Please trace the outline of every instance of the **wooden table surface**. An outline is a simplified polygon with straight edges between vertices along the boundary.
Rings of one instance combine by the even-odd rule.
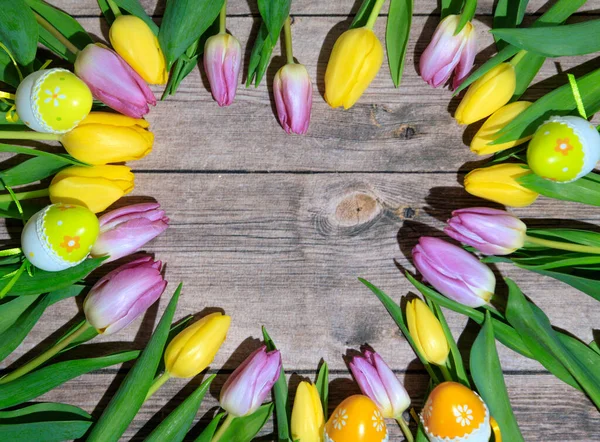
[[[179,280],[185,283],[176,318],[221,309],[234,318],[229,335],[209,372],[220,372],[198,416],[214,411],[220,387],[230,372],[259,344],[261,324],[266,326],[282,352],[285,368],[295,386],[301,378],[313,379],[321,358],[331,366],[331,408],[356,390],[342,356],[367,342],[387,360],[404,383],[419,408],[428,378],[408,345],[378,300],[356,280],[364,276],[398,300],[413,290],[398,268],[413,269],[409,252],[421,234],[441,235],[442,224],[456,208],[491,204],[468,195],[460,185],[465,172],[483,163],[464,146],[473,132],[458,126],[451,116],[458,104],[448,89],[431,89],[417,74],[417,63],[439,20],[435,0],[417,0],[402,86],[394,90],[386,63],[371,86],[352,110],[331,109],[322,99],[324,70],[334,41],[348,26],[359,0],[295,0],[292,7],[295,57],[306,65],[316,85],[311,125],[307,136],[286,136],[276,120],[271,92],[272,77],[283,61],[278,46],[264,82],[258,89],[240,87],[234,105],[220,109],[211,98],[204,73],[194,70],[181,86],[176,96],[158,104],[147,117],[157,138],[152,155],[131,165],[136,173],[136,190],[117,205],[156,199],[168,213],[172,227],[146,248],[166,264],[169,289],[159,306],[118,334],[100,340],[90,351],[106,352],[119,348],[142,348]],[[498,345],[512,404],[526,441],[600,441],[600,414],[585,396],[548,374],[540,365]],[[592,328],[600,329],[600,303],[560,282],[501,265],[496,270],[515,279],[523,289],[549,315],[555,325],[567,329],[585,341],[592,340]],[[80,377],[43,396],[43,400],[73,403],[98,416],[123,378],[126,369],[111,368]],[[513,211],[535,226],[598,226],[600,213],[597,208],[540,198],[533,206]],[[201,381],[171,380],[143,407],[125,435],[125,440],[140,440]],[[79,305],[71,299],[50,308],[5,366],[40,351],[81,314]],[[560,73],[589,60],[587,71],[599,60],[588,56],[548,60],[526,97],[534,100],[567,80]],[[247,54],[259,23],[255,1],[230,0],[228,28],[242,42]],[[53,4],[75,16],[99,40],[107,39],[107,27],[94,0],[53,0]],[[480,0],[475,24],[478,34],[478,65],[495,52],[488,30],[492,20],[492,0]],[[466,318],[448,312],[448,320],[463,349],[468,349],[478,329],[470,324],[463,334]],[[159,21],[164,9],[164,0],[144,0],[145,9]],[[600,0],[590,0],[578,16],[589,20],[600,13]],[[547,8],[546,0],[530,0],[528,23]],[[384,40],[385,19],[378,20],[375,31]],[[392,440],[403,440],[394,424],[390,424]],[[259,440],[273,440],[270,423]],[[498,295],[505,296],[507,288],[499,282]]]

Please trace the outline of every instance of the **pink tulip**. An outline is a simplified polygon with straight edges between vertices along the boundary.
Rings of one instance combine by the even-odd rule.
[[[257,410],[264,401],[279,377],[281,370],[281,356],[278,350],[267,352],[264,345],[253,353],[233,372],[224,385],[220,397],[220,406],[233,416],[239,417],[251,414]]]
[[[482,253],[488,255],[507,255],[524,246],[527,226],[518,218],[502,210],[486,208],[470,208],[457,210],[452,213],[453,217],[448,222],[448,226],[443,230],[447,235],[464,244],[474,247]]]
[[[305,134],[309,127],[312,102],[312,84],[305,66],[301,64],[292,63],[288,63],[277,72],[274,79],[274,96],[279,120],[282,126],[287,133]]]
[[[127,206],[107,213],[99,218],[100,226],[100,234],[91,251],[92,257],[105,256],[110,256],[105,262],[113,261],[133,253],[167,229],[169,220],[158,203],[143,203]]]
[[[418,244],[413,248],[412,255],[415,267],[434,288],[447,297],[469,307],[479,307],[489,302],[495,290],[495,276],[491,270],[474,256],[461,248],[440,239],[429,237],[421,237]]]
[[[152,91],[144,80],[115,52],[103,45],[97,44],[89,44],[84,50],[80,52],[75,62],[75,74],[87,84],[95,98],[121,113],[134,118],[141,118],[150,111],[148,104],[155,105],[156,101]]]
[[[470,72],[473,66],[477,49],[475,29],[469,21],[458,35],[454,35],[460,20],[460,16],[454,15],[449,15],[441,21],[436,30],[431,41],[420,58],[420,75],[427,83],[436,88],[446,83],[454,71],[453,88],[457,88]]]
[[[204,57],[204,66],[208,79],[213,97],[220,106],[227,106],[231,105],[235,98],[242,57],[242,49],[238,40],[230,34],[223,33],[212,36],[208,38],[205,44]]]
[[[406,390],[390,368],[378,354],[369,350],[364,350],[362,356],[355,356],[349,364],[350,369],[363,394],[369,397],[378,406],[384,418],[393,418],[397,419],[401,417],[403,412],[410,406],[410,398]]]
[[[130,263],[117,268],[99,280],[92,288],[84,301],[83,308],[87,321],[102,334],[112,334],[122,329],[148,309],[162,294],[167,284],[161,273],[162,262],[154,260],[149,256],[145,256]]]

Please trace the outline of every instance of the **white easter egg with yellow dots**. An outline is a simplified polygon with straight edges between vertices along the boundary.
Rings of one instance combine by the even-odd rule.
[[[27,76],[20,84],[16,92],[15,104],[18,116],[26,125],[35,131],[49,133],[65,133],[72,129],[89,114],[94,99],[87,85],[74,74],[64,69],[56,68],[37,71]]]
[[[24,255],[35,267],[52,272],[64,270],[80,263],[89,255],[90,251],[97,239],[99,232],[99,221],[95,214],[85,207],[60,203],[48,206],[35,214],[24,227],[21,238],[21,244]]]

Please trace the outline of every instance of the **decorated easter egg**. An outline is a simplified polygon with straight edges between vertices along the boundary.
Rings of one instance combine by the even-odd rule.
[[[49,133],[65,133],[72,129],[87,116],[91,109],[93,101],[92,95],[87,85],[74,74],[64,69],[57,68],[37,71],[27,76],[20,84],[16,92],[15,104],[18,116],[26,125],[35,131]]]
[[[600,135],[594,126],[581,117],[571,116],[556,116],[551,118],[538,128],[530,142],[527,153],[528,164],[532,171],[539,176],[557,182],[568,182],[573,181],[591,172],[600,158]]]
[[[366,396],[360,395],[354,395],[344,400],[335,410],[331,416],[325,427],[325,442],[386,442],[389,440],[386,426],[383,416],[373,401]]]
[[[23,230],[21,238],[22,250],[27,259],[36,267],[51,272],[64,270],[80,263],[87,257],[97,239],[99,232],[99,222],[95,214],[85,207],[60,203],[48,206],[38,212],[28,221]]]
[[[430,442],[488,442],[491,436],[490,417],[487,407],[479,395],[461,384],[454,382],[443,382],[432,390],[421,413],[421,420]]]

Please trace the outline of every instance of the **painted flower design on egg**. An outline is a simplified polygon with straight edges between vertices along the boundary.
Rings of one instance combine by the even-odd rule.
[[[385,422],[381,413],[373,401],[367,397],[362,395],[355,395],[346,399],[337,407],[327,423],[325,429],[325,442],[388,442],[389,439]]]
[[[90,251],[97,239],[99,232],[99,223],[95,214],[85,207],[66,204],[53,204],[36,213],[28,222],[23,230],[21,238],[22,250],[26,257],[34,266],[47,271],[61,271],[79,264],[89,255]]]
[[[93,101],[92,95],[86,84],[70,71],[59,68],[36,71],[24,78],[17,90],[15,101],[17,113],[22,121],[29,127],[35,131],[49,133],[65,133],[72,129],[89,114]]]
[[[561,183],[574,181],[591,172],[600,158],[600,135],[594,126],[581,117],[571,116],[556,116],[551,118],[538,128],[530,142],[527,153],[527,158],[529,166],[533,172],[544,178]]]
[[[430,442],[488,442],[491,436],[490,417],[487,407],[479,395],[461,384],[453,382],[443,382],[433,389],[427,400],[421,415],[421,420]]]

